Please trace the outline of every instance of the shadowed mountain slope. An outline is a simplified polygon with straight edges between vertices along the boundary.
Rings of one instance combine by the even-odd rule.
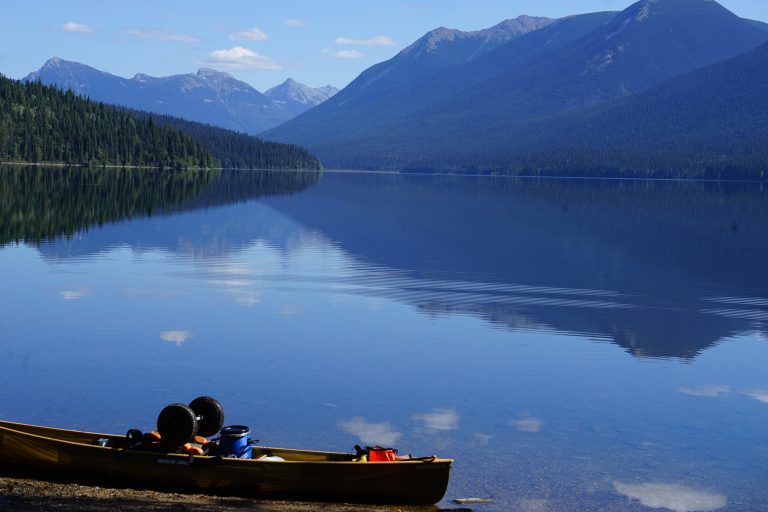
[[[768,33],[755,23],[740,18],[712,0],[641,0],[620,13],[598,13],[567,18],[526,33],[468,61],[464,59],[452,65],[423,73],[406,82],[393,69],[407,66],[406,55],[402,53],[387,63],[391,80],[374,65],[329,102],[264,134],[267,138],[303,144],[313,150],[329,167],[400,168],[450,168],[484,167],[489,161],[497,162],[508,142],[512,141],[521,122],[553,116],[644,91],[674,77],[749,51],[768,40]]]

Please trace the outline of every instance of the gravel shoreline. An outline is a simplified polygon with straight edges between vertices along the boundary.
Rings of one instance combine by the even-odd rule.
[[[54,482],[16,477],[0,476],[0,510],[19,512],[41,512],[98,511],[109,510],[114,512],[137,511],[211,512],[232,511],[279,512],[307,512],[319,510],[330,512],[420,512],[441,510],[436,507],[388,507],[380,506],[256,500],[245,498],[212,496],[206,495],[169,493],[146,490],[111,488]]]

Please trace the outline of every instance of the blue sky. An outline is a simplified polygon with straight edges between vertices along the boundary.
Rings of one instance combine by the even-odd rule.
[[[156,76],[192,72],[204,66],[226,71],[262,91],[291,77],[311,86],[332,85],[342,87],[371,65],[389,58],[431,29],[441,26],[475,31],[522,14],[553,17],[586,12],[623,9],[634,2],[630,0],[393,0],[382,1],[346,0],[221,0],[217,2],[151,0],[109,1],[83,0],[5,1],[2,9],[4,21],[0,39],[0,72],[16,79],[38,68],[51,56],[78,61],[117,75],[128,77],[140,72]],[[741,16],[768,22],[768,0],[721,0],[721,4]]]

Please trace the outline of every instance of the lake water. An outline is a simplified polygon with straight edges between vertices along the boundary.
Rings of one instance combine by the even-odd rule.
[[[456,458],[447,499],[491,496],[494,501],[475,510],[560,511],[768,511],[768,186],[760,184],[518,179],[348,173],[223,173],[1,168],[0,175],[0,406],[3,418],[22,422],[121,433],[129,428],[152,429],[161,407],[205,394],[221,399],[229,423],[246,423],[263,444],[348,451],[356,444],[396,445],[403,452]]]

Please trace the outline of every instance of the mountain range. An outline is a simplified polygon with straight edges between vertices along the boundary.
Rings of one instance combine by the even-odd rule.
[[[238,80],[226,73],[204,68],[195,73],[158,77],[140,74],[128,79],[113,75],[82,64],[54,57],[47,61],[39,70],[29,74],[23,81],[41,81],[47,85],[54,85],[64,90],[70,90],[94,100],[145,111],[179,117],[250,134],[256,134],[284,122],[322,102],[337,92],[334,87],[328,86],[314,89],[290,79],[262,94],[248,84]]]
[[[55,58],[26,78],[65,88],[94,99],[156,113],[167,114],[306,147],[328,167],[420,171],[638,175],[701,177],[763,177],[768,154],[767,106],[768,23],[740,18],[713,0],[640,0],[622,11],[581,14],[558,19],[524,16],[504,21],[486,29],[468,32],[442,27],[430,31],[390,59],[367,69],[340,92],[330,86],[312,89],[290,79],[263,94],[228,74],[204,68],[195,73],[158,78],[140,74],[127,80],[84,65]]]
[[[748,117],[737,118],[733,110],[721,112],[733,91],[755,91],[758,97],[738,96],[750,105],[765,105],[765,74],[760,75],[762,53],[668,84],[673,79],[754,50],[768,40],[768,26],[760,22],[742,19],[712,0],[640,0],[623,11],[586,14],[557,19],[521,17],[483,31],[464,33],[441,28],[430,32],[391,59],[368,69],[337,95],[308,112],[262,134],[266,138],[303,145],[318,155],[327,167],[496,171],[516,172],[533,169],[571,169],[574,158],[580,166],[617,169],[669,168],[674,170],[737,166],[740,160],[719,154],[706,161],[690,161],[695,151],[673,154],[665,161],[624,158],[620,161],[602,159],[603,143],[610,142],[617,153],[640,155],[647,145],[663,144],[673,152],[692,134],[684,128],[693,126],[715,137],[722,118],[737,126],[725,132],[721,146],[727,147],[742,121],[753,124]],[[626,122],[631,110],[632,115],[653,111],[660,115],[648,116],[638,125]],[[741,142],[755,149],[754,133]],[[672,88],[667,92],[642,94],[658,87]],[[570,152],[563,151],[562,143],[567,130]],[[595,129],[601,134],[596,140],[587,136]],[[611,136],[619,132],[621,145]],[[677,108],[688,117],[674,115]]]

